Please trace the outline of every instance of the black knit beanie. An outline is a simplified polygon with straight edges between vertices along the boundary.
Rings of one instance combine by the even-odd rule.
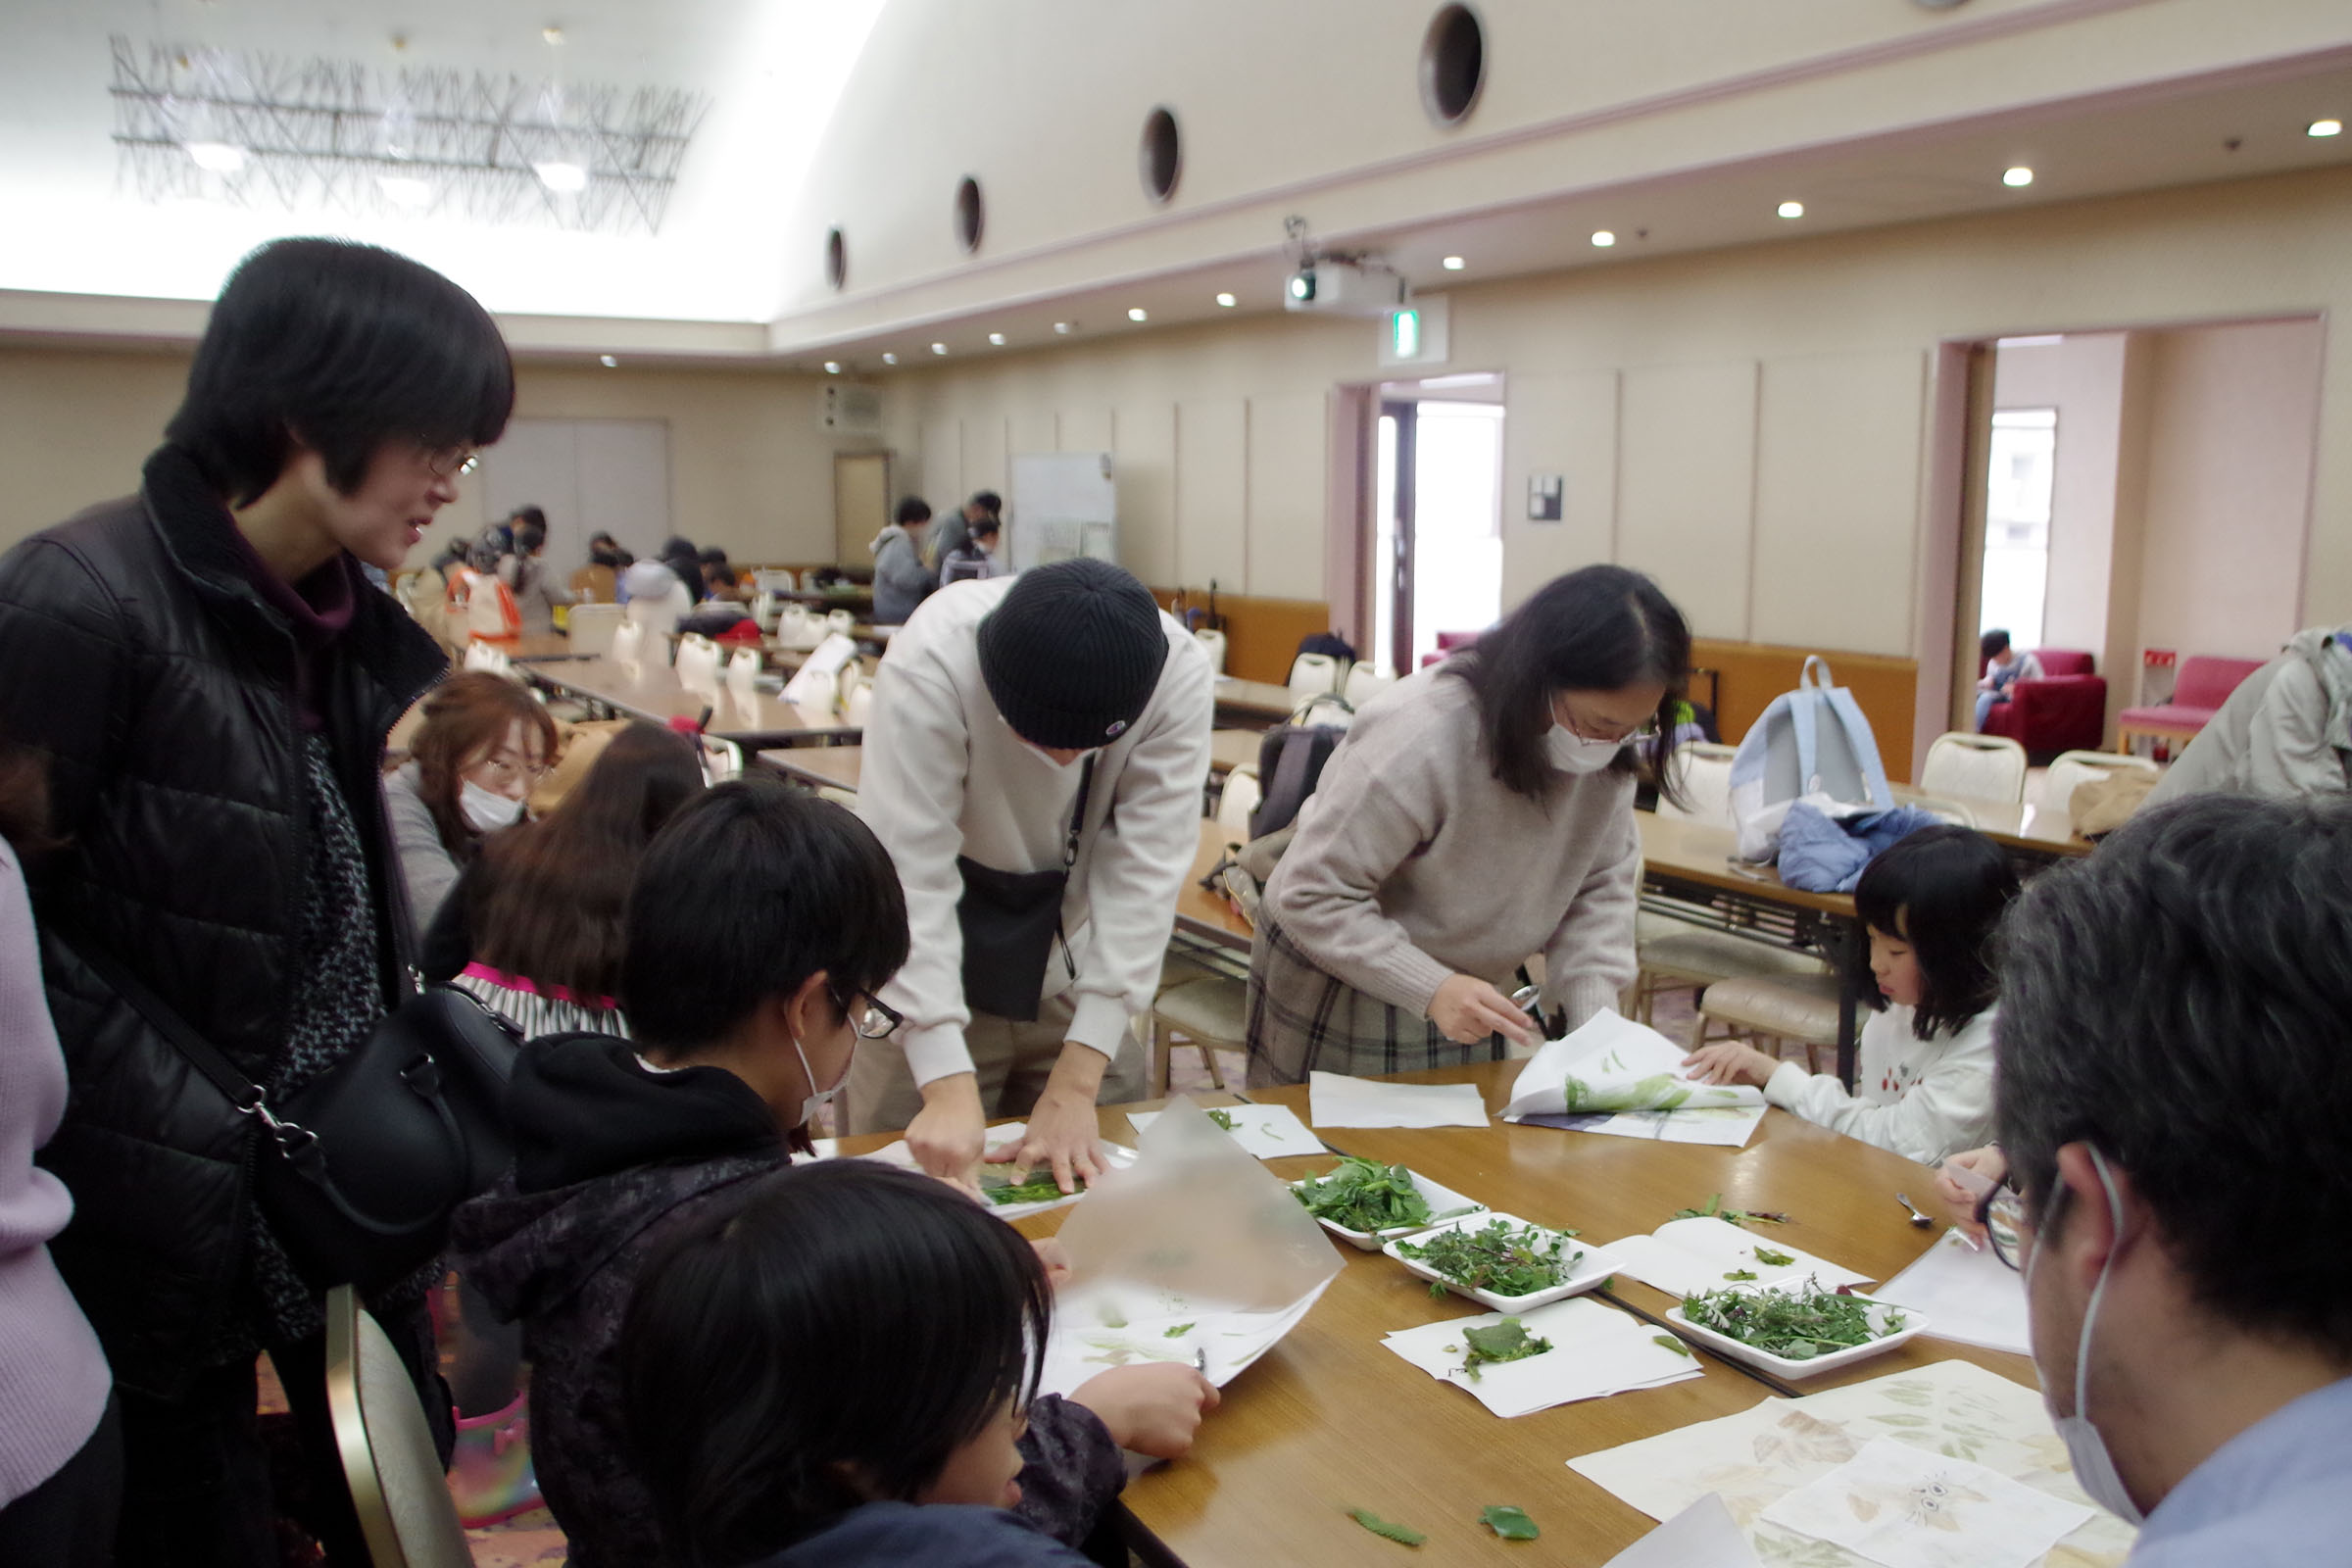
[[[1078,557],[1019,573],[1001,604],[978,624],[977,647],[982,676],[1001,713],[1019,736],[1035,746],[1059,750],[1103,747],[1118,738],[1140,716],[1155,688],[1169,649],[1157,605],[1131,573],[1106,562]]]

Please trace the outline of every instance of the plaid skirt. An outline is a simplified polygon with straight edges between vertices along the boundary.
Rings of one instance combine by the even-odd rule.
[[[1304,1082],[1311,1070],[1368,1076],[1504,1059],[1507,1045],[1499,1033],[1472,1047],[1455,1044],[1428,1019],[1386,1003],[1323,971],[1262,909],[1253,942],[1247,997],[1248,1086],[1260,1087]]]

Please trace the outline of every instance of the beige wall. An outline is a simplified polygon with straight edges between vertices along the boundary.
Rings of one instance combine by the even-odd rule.
[[[831,459],[836,443],[817,429],[815,382],[809,377],[761,372],[573,369],[528,366],[518,367],[517,415],[546,417],[663,418],[669,422],[672,524],[701,544],[718,544],[741,560],[820,561],[832,555]],[[136,489],[139,468],[182,396],[188,357],[0,347],[0,547],[86,506]],[[432,539],[481,523],[478,495],[469,486],[431,533]]]

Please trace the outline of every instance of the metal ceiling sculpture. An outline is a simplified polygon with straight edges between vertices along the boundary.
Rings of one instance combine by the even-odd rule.
[[[146,201],[188,198],[407,215],[431,214],[489,223],[546,225],[604,233],[658,233],[690,139],[709,105],[700,93],[433,69],[376,70],[356,62],[133,43],[119,34],[112,41],[116,143],[128,180]]]

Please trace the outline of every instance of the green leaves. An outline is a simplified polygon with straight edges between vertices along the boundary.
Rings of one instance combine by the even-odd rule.
[[[1466,1227],[1394,1245],[1399,1254],[1415,1258],[1465,1287],[1506,1297],[1524,1296],[1552,1288],[1566,1280],[1583,1251],[1567,1248],[1568,1237],[1574,1234],[1495,1219],[1475,1230]]]
[[[1687,1345],[1679,1338],[1671,1334],[1659,1334],[1651,1337],[1653,1343],[1688,1358],[1693,1358],[1693,1354]]]
[[[1212,1108],[1206,1112],[1213,1123],[1222,1130],[1230,1133],[1237,1130],[1236,1118],[1229,1110]]]
[[[1163,1332],[1163,1337],[1170,1339],[1180,1339],[1192,1332],[1197,1325],[1191,1322],[1171,1326]]]
[[[1368,1233],[1391,1228],[1427,1225],[1432,1220],[1429,1204],[1412,1183],[1409,1171],[1403,1165],[1386,1165],[1356,1156],[1344,1156],[1339,1166],[1322,1177],[1311,1179],[1293,1190],[1313,1216],[1351,1230]]]
[[[1479,1380],[1479,1366],[1520,1360],[1546,1352],[1554,1348],[1549,1341],[1529,1334],[1519,1318],[1510,1316],[1492,1326],[1466,1328],[1463,1335],[1468,1347],[1463,1369],[1473,1381]]]
[[[1059,1200],[1064,1196],[1051,1169],[1041,1168],[1016,1177],[1001,1172],[984,1172],[980,1179],[983,1193],[993,1204],[1004,1205]],[[1079,1191],[1085,1190],[1083,1180],[1077,1180],[1076,1185]]]
[[[1905,1320],[1900,1312],[1890,1313],[1884,1328],[1873,1325],[1872,1303],[1862,1298],[1830,1293],[1810,1281],[1797,1290],[1774,1289],[1751,1293],[1724,1290],[1684,1298],[1683,1310],[1687,1320],[1787,1359],[1800,1361],[1861,1346],[1899,1330]]]
[[[1788,1266],[1795,1261],[1792,1254],[1766,1248],[1758,1244],[1752,1250],[1757,1261],[1767,1266],[1776,1267]]]
[[[1539,1539],[1541,1530],[1523,1509],[1510,1505],[1489,1505],[1482,1509],[1481,1521],[1500,1539],[1512,1541],[1527,1541]]]
[[[1749,1221],[1774,1224],[1787,1224],[1789,1218],[1786,1213],[1774,1211],[1745,1211],[1724,1208],[1721,1204],[1722,1194],[1716,1193],[1704,1207],[1687,1207],[1677,1211],[1673,1218],[1717,1218],[1741,1228]]]
[[[1350,1518],[1365,1530],[1390,1541],[1408,1546],[1418,1546],[1426,1541],[1426,1535],[1402,1525],[1384,1520],[1366,1509],[1351,1508],[1347,1510]]]
[[[1725,1272],[1723,1278],[1728,1281],[1735,1282],[1753,1282],[1759,1277],[1754,1271],[1741,1269]]]

